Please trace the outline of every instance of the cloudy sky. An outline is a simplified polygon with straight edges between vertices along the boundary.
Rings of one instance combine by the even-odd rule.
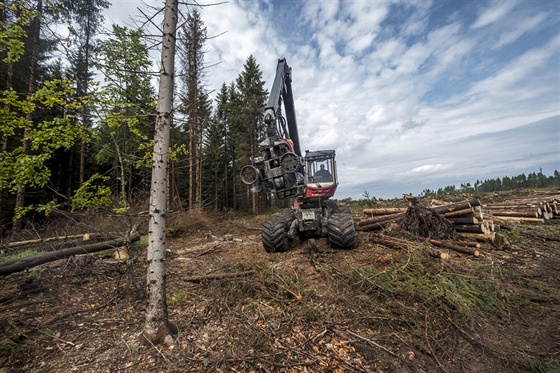
[[[209,36],[222,34],[208,41],[207,65],[220,63],[208,71],[208,85],[217,91],[223,83],[229,84],[239,75],[248,56],[254,55],[270,90],[278,57],[285,57],[293,72],[293,89],[302,150],[336,149],[340,183],[336,198],[360,199],[365,192],[378,198],[401,197],[403,193],[419,194],[424,190],[469,182],[542,170],[548,176],[560,168],[560,2],[553,0],[470,1],[466,0],[307,0],[231,0],[220,5],[200,9]],[[138,19],[139,2],[114,0],[106,21],[132,25],[131,19]],[[145,0],[144,4],[161,8],[163,1]],[[143,7],[145,13],[153,15],[153,10]]]

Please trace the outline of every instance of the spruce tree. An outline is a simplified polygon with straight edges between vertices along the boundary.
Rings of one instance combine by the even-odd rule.
[[[239,174],[240,169],[245,165],[250,158],[257,156],[258,152],[258,144],[265,136],[266,129],[263,116],[267,98],[269,93],[264,87],[265,82],[262,79],[262,72],[254,57],[251,54],[247,59],[244,65],[244,71],[237,77],[236,84],[238,95],[237,99],[239,104],[236,109],[241,120],[236,126],[238,139],[236,146],[238,152],[237,155],[236,174]],[[245,186],[245,192],[241,209],[250,207],[254,214],[258,212],[258,195],[250,193]],[[262,200],[266,201],[266,196],[262,195]]]

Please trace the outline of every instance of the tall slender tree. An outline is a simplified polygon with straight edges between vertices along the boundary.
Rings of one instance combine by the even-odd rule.
[[[188,198],[189,208],[201,207],[202,203],[202,151],[204,134],[209,122],[211,113],[211,105],[204,82],[205,74],[204,64],[205,48],[207,40],[207,30],[201,18],[201,14],[196,8],[188,13],[186,22],[182,30],[181,44],[179,48],[181,56],[182,72],[181,110],[185,118],[185,129],[187,137],[189,158],[188,165],[188,177],[189,193]]]
[[[41,20],[40,16],[42,13],[43,4],[42,0],[37,0],[37,16],[33,18],[31,30],[32,35],[31,42],[31,61],[29,69],[29,76],[27,93],[34,94],[37,88],[37,75],[38,69],[39,49],[41,25]],[[25,184],[20,184],[17,189],[15,206],[16,210],[22,210],[25,204]],[[29,138],[30,134],[30,127],[24,128],[22,147],[22,154],[27,155],[30,148],[30,142]],[[14,222],[13,228],[16,233],[20,231],[22,224],[22,220],[19,216]],[[26,121],[32,122],[33,118],[33,112],[26,113]]]
[[[237,77],[236,84],[238,93],[236,109],[239,113],[239,117],[243,120],[237,123],[236,127],[238,132],[237,155],[238,164],[236,168],[238,170],[246,164],[248,159],[257,155],[259,140],[263,138],[265,134],[265,128],[263,116],[265,106],[268,92],[264,87],[265,82],[262,79],[262,72],[254,57],[251,55],[247,59],[244,65],[244,71]],[[254,214],[258,212],[258,203],[257,194],[249,192],[249,188],[245,188],[246,191],[244,200],[246,204],[251,204],[251,208]]]
[[[76,82],[76,88],[77,94],[81,97],[89,94],[89,87],[93,77],[92,67],[93,63],[92,59],[96,46],[95,38],[99,30],[104,19],[102,12],[110,6],[110,2],[106,0],[70,0],[63,3],[71,17],[72,22],[69,24],[70,38],[73,47],[68,58],[71,63],[74,81]],[[82,141],[80,146],[79,179],[79,185],[81,186],[85,179],[86,151],[86,142]],[[92,124],[90,107],[84,106],[79,114],[81,124],[86,128],[90,128]]]
[[[207,132],[204,145],[204,159],[203,166],[204,184],[206,187],[204,191],[204,197],[211,202],[215,210],[219,210],[227,207],[226,189],[228,184],[226,180],[228,175],[227,166],[230,156],[227,151],[227,135],[228,131],[227,114],[227,108],[229,93],[228,88],[224,82],[216,98],[216,108],[209,126]]]
[[[169,322],[166,298],[166,268],[165,261],[166,217],[167,173],[173,98],[176,36],[178,9],[178,0],[166,0],[163,24],[163,30],[159,92],[157,103],[152,166],[152,175],[149,214],[149,227],[147,257],[147,304],[143,334],[145,339],[154,344],[169,343],[176,328]]]

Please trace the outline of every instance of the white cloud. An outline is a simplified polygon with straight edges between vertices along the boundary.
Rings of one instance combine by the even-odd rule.
[[[337,198],[358,198],[365,189],[377,197],[389,197],[485,178],[516,174],[560,164],[558,144],[560,126],[535,125],[538,129],[556,133],[532,133],[528,124],[560,115],[560,94],[558,62],[560,58],[558,23],[560,11],[553,1],[482,1],[471,3],[453,0],[423,1],[402,0],[370,1],[280,1],[234,0],[222,5],[203,8],[201,14],[210,35],[228,32],[209,41],[208,64],[221,62],[209,71],[209,87],[218,91],[222,83],[228,84],[239,75],[248,56],[254,55],[270,90],[278,57],[285,57],[293,70],[293,87],[302,150],[336,149],[340,181]],[[556,139],[556,148],[547,141],[551,137]]]
[[[516,5],[519,0],[498,0],[492,2],[489,7],[484,10],[477,19],[472,26],[473,29],[481,28],[489,25],[498,21],[504,17],[509,14]]]
[[[546,20],[547,15],[543,13],[539,13],[535,15],[525,18],[519,22],[515,22],[512,29],[504,32],[500,37],[495,46],[495,48],[499,48],[514,42],[522,36],[536,29],[540,24]]]
[[[451,164],[428,164],[430,165],[425,165],[419,166],[414,168],[408,172],[405,172],[405,174],[420,174],[420,175],[437,173],[443,171],[450,169],[453,165]]]

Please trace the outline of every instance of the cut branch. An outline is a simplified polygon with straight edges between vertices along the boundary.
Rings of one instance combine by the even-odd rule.
[[[108,249],[125,245],[125,244],[137,241],[141,238],[139,233],[134,233],[127,241],[127,238],[121,238],[78,247],[64,249],[22,259],[13,260],[0,265],[0,276],[4,276],[43,264],[49,262],[67,258],[75,255],[91,253]]]
[[[231,278],[242,277],[251,275],[255,273],[255,271],[251,270],[247,271],[237,272],[230,273],[214,274],[203,275],[199,276],[195,276],[184,278],[183,279],[184,281],[193,282],[200,282],[206,280],[213,280],[227,278]]]

